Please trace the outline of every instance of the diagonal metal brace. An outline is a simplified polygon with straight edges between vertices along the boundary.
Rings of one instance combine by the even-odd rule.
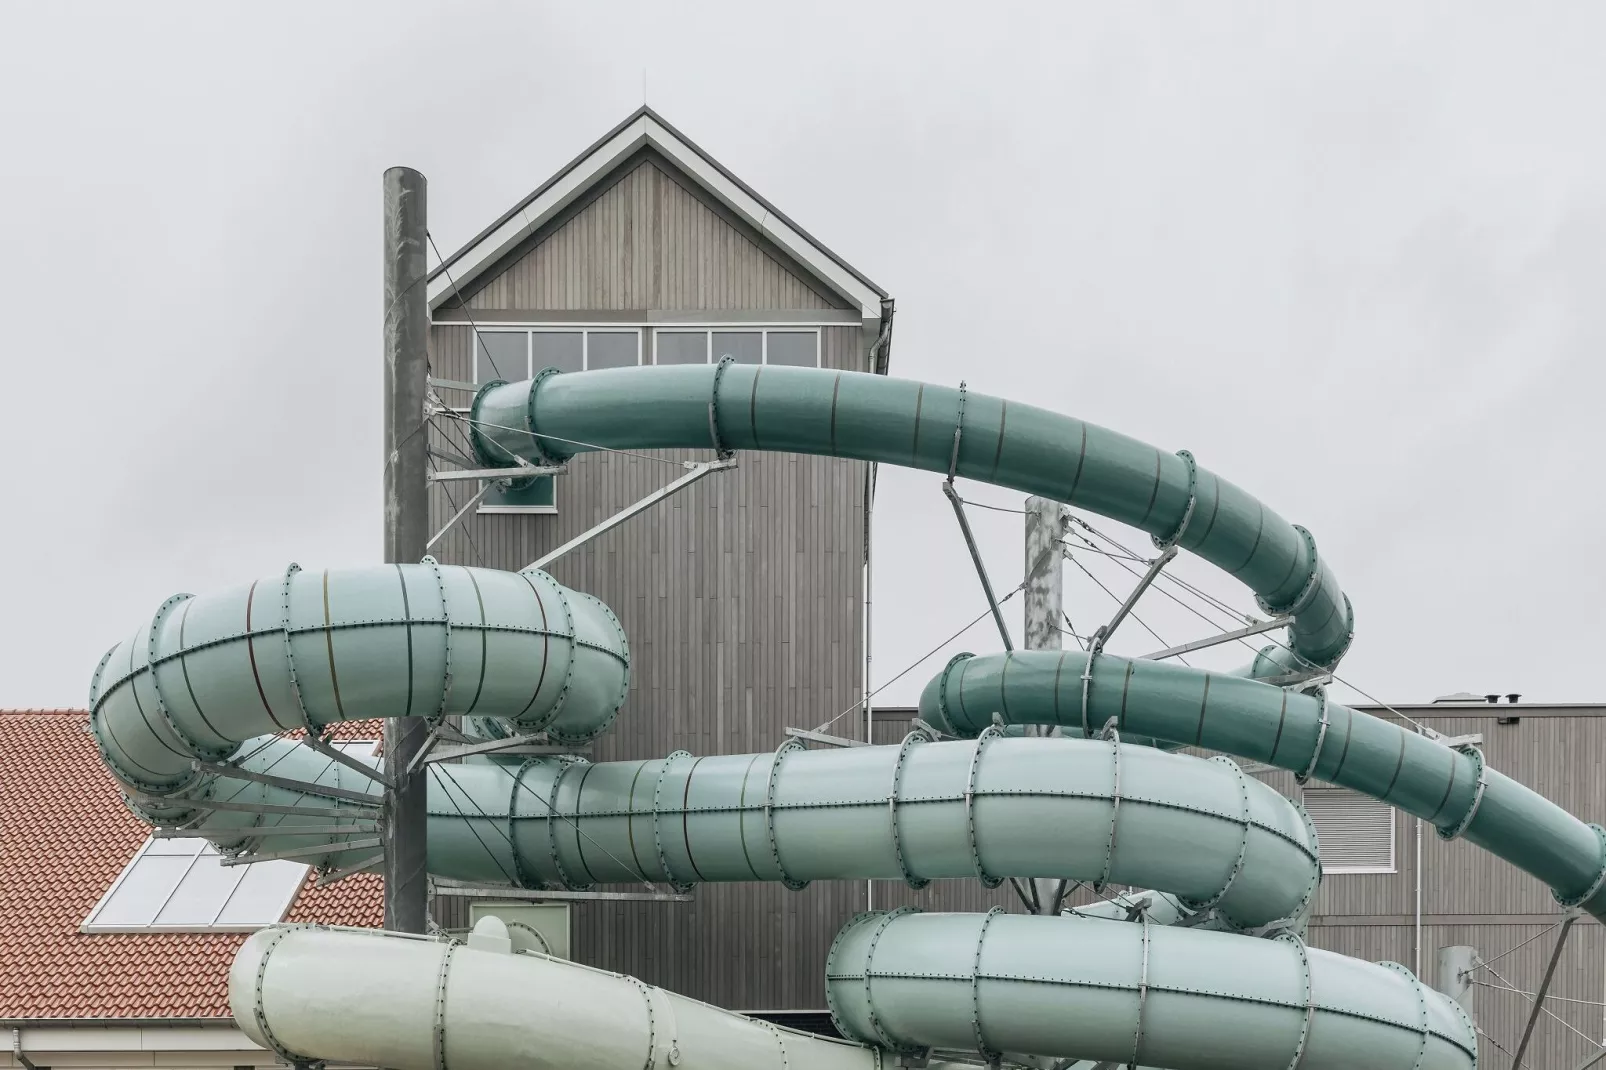
[[[972,531],[962,501],[958,495],[950,478],[942,484],[943,492],[950,502],[960,527],[1006,651],[1014,651],[1011,637]]]
[[[1277,629],[1291,623],[1292,617],[1280,616],[1269,620],[1259,622],[1240,629],[1224,632],[1210,637],[1189,642],[1144,655],[1144,660],[1162,660],[1227,643]]]
[[[1103,641],[1100,646],[1106,643],[1130,613],[1140,598],[1153,583],[1163,569],[1178,553],[1177,546],[1171,545],[1151,562],[1148,569],[1108,623],[1101,629]]]
[[[608,518],[531,563],[525,569],[544,569],[553,562],[602,534],[630,519],[711,473],[729,470],[736,467],[735,457],[713,461],[688,464],[687,473]]]
[[[295,792],[354,803],[378,809],[384,801],[382,796],[334,786],[318,784],[244,769],[240,767],[193,760],[191,766],[193,770],[215,776],[255,782]]]
[[[253,853],[232,858],[219,858],[219,865],[225,867],[248,865],[259,862],[313,858],[339,854],[349,851],[367,849],[382,846],[382,839],[378,837],[326,843],[274,852]]]
[[[1540,985],[1533,999],[1533,1005],[1524,1032],[1513,1057],[1512,1070],[1519,1070],[1539,1016],[1543,1008],[1548,989],[1554,977],[1563,950],[1572,927],[1579,919],[1581,912],[1573,908],[1564,917],[1552,952]]]
[[[337,763],[347,767],[379,783],[387,788],[393,788],[392,784],[379,767],[364,762],[360,759],[347,754],[326,741],[308,733],[301,740],[302,745]]]

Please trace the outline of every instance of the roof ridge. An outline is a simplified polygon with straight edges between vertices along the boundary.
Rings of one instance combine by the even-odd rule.
[[[36,708],[0,708],[0,716],[86,716],[90,713],[86,708],[78,707],[38,707]]]

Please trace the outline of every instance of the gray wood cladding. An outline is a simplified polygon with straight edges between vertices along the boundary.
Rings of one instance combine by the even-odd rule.
[[[765,752],[781,744],[785,726],[815,726],[860,703],[863,657],[864,464],[778,454],[742,454],[737,470],[715,474],[559,560],[550,569],[561,582],[601,597],[619,616],[631,643],[633,680],[621,717],[590,751],[594,761],[661,757],[680,747],[698,754]],[[754,1010],[823,1007],[824,957],[838,928],[865,905],[864,882],[825,883],[794,893],[773,885],[698,886],[694,903],[576,903],[572,914],[575,959],[725,1006]],[[638,457],[596,452],[577,456],[557,484],[557,515],[474,515],[436,547],[439,560],[516,570],[683,473],[672,461],[711,458],[709,451],[658,451]],[[432,365],[438,378],[469,378],[472,328],[438,323],[432,330]],[[859,327],[822,327],[822,360],[828,367],[863,368]],[[459,484],[432,496],[432,530],[438,530],[472,491]],[[450,424],[432,433],[435,444],[464,451],[464,428]],[[852,734],[863,733],[857,709],[836,726]],[[446,394],[447,404],[467,404],[467,394]]]
[[[848,307],[743,224],[675,178],[673,166],[649,153],[620,168],[618,179],[560,219],[549,234],[536,234],[530,248],[515,251],[501,270],[466,298],[470,309],[614,310],[619,309],[824,309]]]

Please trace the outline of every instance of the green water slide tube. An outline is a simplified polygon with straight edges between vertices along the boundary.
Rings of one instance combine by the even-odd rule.
[[[924,692],[923,718],[953,740],[914,735],[898,746],[601,763],[555,758],[431,767],[429,869],[438,875],[548,888],[640,879],[669,882],[890,878],[909,881],[1047,876],[1139,885],[1164,894],[1167,908],[1138,919],[973,915],[869,914],[844,928],[831,953],[826,990],[846,1045],[787,1033],[622,978],[506,947],[506,932],[480,931],[464,945],[374,933],[279,927],[252,936],[238,959],[230,995],[249,1033],[285,1057],[354,1059],[402,1068],[526,1065],[584,1067],[888,1066],[906,1054],[954,1050],[1036,1067],[1069,1057],[1193,1070],[1360,1066],[1462,1070],[1476,1065],[1476,1039],[1460,1009],[1392,964],[1369,964],[1307,949],[1296,935],[1320,875],[1304,812],[1222,758],[1206,760],[1134,744],[1199,745],[1360,789],[1478,843],[1549,883],[1560,901],[1602,913],[1603,834],[1461,751],[1326,700],[1260,681],[1334,666],[1351,641],[1351,608],[1309,535],[1193,462],[1066,417],[980,395],[862,374],[728,364],[554,375],[482,388],[473,407],[475,449],[483,463],[550,462],[592,448],[762,449],[827,454],[961,475],[1083,506],[1197,553],[1248,583],[1267,611],[1291,615],[1289,650],[1271,646],[1238,676],[1105,656],[1030,654],[957,658]],[[230,854],[296,845],[307,860],[338,868],[370,857],[372,774],[273,733],[367,717],[449,714],[578,741],[605,731],[628,690],[628,646],[611,612],[546,577],[425,564],[281,575],[219,596],[174,599],[100,664],[92,694],[93,728],[133,806],[154,824],[199,827]],[[1056,724],[1071,738],[1018,738],[1006,728]],[[312,811],[335,826],[283,835]],[[665,1040],[687,1020],[686,1042]]]

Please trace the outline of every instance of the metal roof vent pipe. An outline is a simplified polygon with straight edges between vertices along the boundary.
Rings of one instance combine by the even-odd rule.
[[[1510,693],[1506,695],[1507,702],[1510,704],[1517,704],[1522,696],[1518,693]]]
[[[1487,703],[1492,704],[1498,704],[1500,697],[1498,694],[1486,694],[1485,697]]]

